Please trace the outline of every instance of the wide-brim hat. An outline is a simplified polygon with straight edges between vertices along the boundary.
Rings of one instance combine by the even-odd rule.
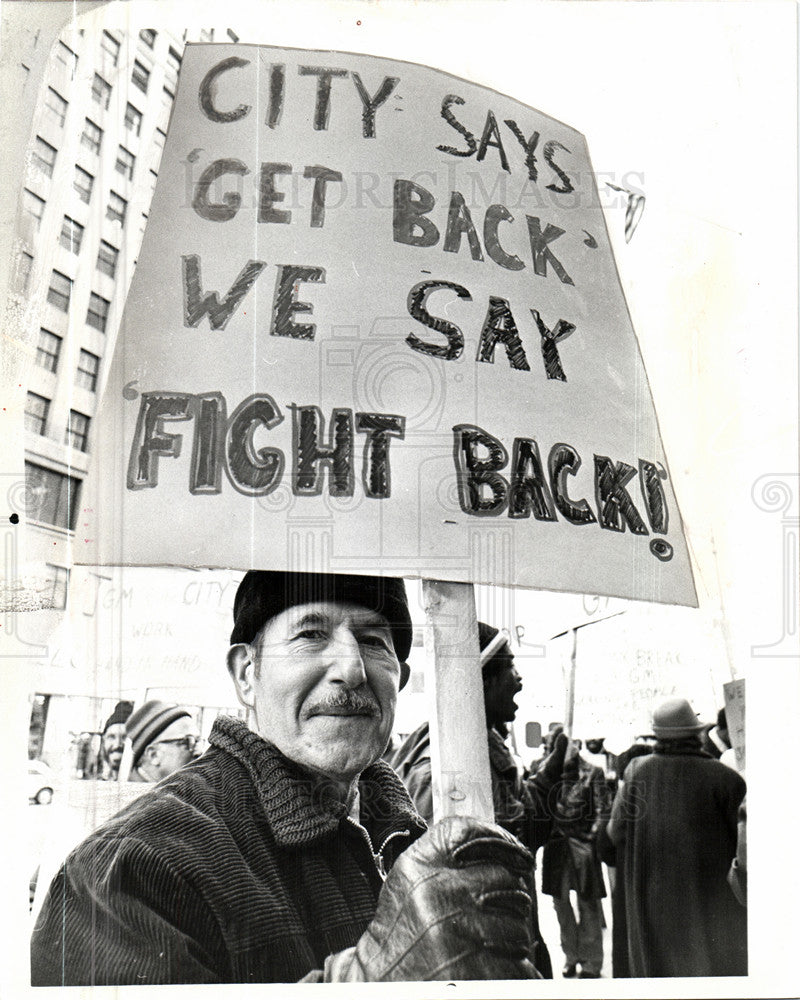
[[[253,642],[258,633],[268,621],[285,610],[300,604],[319,602],[352,603],[377,612],[385,618],[390,626],[395,653],[401,665],[401,689],[408,680],[410,669],[406,662],[412,646],[413,631],[404,582],[401,578],[319,573],[251,570],[246,573],[236,593],[233,610],[234,625],[230,639],[231,645]]]
[[[676,697],[665,700],[652,713],[652,726],[654,735],[659,739],[678,739],[697,734],[705,728],[687,699]]]

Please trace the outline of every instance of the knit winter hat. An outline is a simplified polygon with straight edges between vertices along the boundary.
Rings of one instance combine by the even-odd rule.
[[[498,655],[504,651],[508,641],[506,635],[494,627],[482,622],[478,622],[479,647],[481,652],[481,665],[484,679],[494,671],[507,663],[506,655],[498,660]]]
[[[126,726],[128,736],[131,740],[133,749],[132,766],[136,766],[142,754],[148,745],[155,741],[174,721],[185,716],[191,717],[191,713],[184,707],[155,700],[143,703],[136,711],[131,714]]]
[[[105,735],[106,731],[113,725],[120,724],[125,724],[133,710],[133,702],[124,700],[117,703],[112,714],[106,721],[101,734]]]
[[[401,578],[297,572],[251,570],[246,573],[236,593],[233,610],[234,625],[230,639],[231,645],[252,642],[258,633],[268,621],[285,610],[300,604],[319,602],[353,603],[378,612],[384,616],[390,625],[395,652],[401,664],[401,688],[410,676],[406,661],[412,645],[412,626],[404,583]]]
[[[704,727],[686,698],[670,698],[661,703],[653,712],[652,717],[653,733],[659,739],[680,739],[700,732]]]

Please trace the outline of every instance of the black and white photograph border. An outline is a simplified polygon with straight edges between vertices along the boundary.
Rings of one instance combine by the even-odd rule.
[[[798,408],[797,189],[797,5],[793,2],[670,3],[510,0],[267,0],[257,3],[158,2],[58,3],[2,0],[0,47],[5,114],[0,128],[10,164],[0,185],[0,277],[4,314],[0,495],[6,497],[0,667],[5,695],[1,741],[7,768],[2,796],[4,823],[0,892],[4,954],[0,994],[16,998],[40,993],[29,986],[29,870],[17,860],[27,857],[30,828],[24,777],[30,726],[32,664],[60,656],[70,671],[88,667],[70,662],[68,630],[47,636],[41,585],[26,576],[26,542],[17,528],[38,502],[24,478],[24,397],[36,344],[22,337],[14,293],[19,281],[16,229],[34,106],[18,97],[23,76],[36,71],[18,66],[19,38],[37,31],[48,50],[66,30],[115,30],[215,28],[217,40],[369,54],[430,66],[509,95],[579,130],[587,139],[621,281],[647,375],[687,539],[700,608],[653,608],[648,627],[678,659],[696,634],[713,635],[705,649],[719,660],[716,677],[746,679],[747,713],[749,975],[740,979],[679,979],[363,985],[363,996],[412,997],[792,997],[800,990],[795,959],[800,872],[792,854],[800,814],[792,780],[800,689]],[[538,667],[545,641],[572,627],[562,608],[552,616],[564,628],[517,634],[514,650],[525,670],[531,704],[536,704]],[[214,987],[219,996],[353,995],[353,985],[268,985]],[[531,594],[481,588],[478,611],[496,615],[511,629]],[[137,997],[141,987],[97,988],[86,995]],[[633,683],[629,649],[614,684]],[[583,599],[583,620],[591,620],[602,598]],[[158,987],[159,995],[196,996],[188,987]],[[611,673],[616,658],[608,651],[599,660]],[[548,942],[556,965],[559,945],[551,930]]]

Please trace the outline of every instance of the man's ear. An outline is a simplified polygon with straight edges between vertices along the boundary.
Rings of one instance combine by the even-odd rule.
[[[230,647],[227,656],[227,666],[234,683],[239,702],[246,708],[253,708],[255,699],[253,685],[255,669],[254,657],[252,647],[248,644],[240,643]]]

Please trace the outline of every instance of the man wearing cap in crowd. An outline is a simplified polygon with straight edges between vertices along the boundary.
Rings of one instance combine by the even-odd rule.
[[[737,846],[737,811],[745,792],[745,782],[736,772],[708,756],[701,748],[702,725],[686,698],[670,698],[657,707],[653,713],[654,753],[631,760],[614,802],[607,834],[616,845],[623,872],[630,972],[633,977],[705,976],[747,975],[746,911],[737,902],[726,880]]]
[[[249,720],[217,718],[205,754],[150,789],[73,851],[55,878],[33,934],[32,985],[101,985],[185,983],[328,981],[332,982],[532,978],[530,923],[532,858],[522,844],[500,827],[462,818],[445,820],[427,831],[395,772],[381,759],[392,731],[397,693],[407,678],[412,629],[403,580],[356,576],[250,571],[237,590],[228,667]]]
[[[127,780],[137,782],[156,782],[168,776],[193,759],[199,738],[196,724],[189,710],[185,707],[152,700],[143,704],[132,713],[126,724],[127,735],[132,745],[131,770]]]
[[[549,753],[533,776],[521,774],[507,746],[508,725],[515,719],[517,708],[515,697],[522,689],[522,681],[514,663],[514,657],[505,635],[492,626],[479,621],[478,627],[493,802],[496,821],[518,837],[534,853],[549,840],[556,796],[551,803],[550,791],[561,776],[568,740],[564,734],[554,740]],[[426,721],[388,758],[404,783],[421,815],[430,823],[433,817],[432,779],[429,726]],[[552,978],[552,966],[549,952],[539,930],[537,901],[534,894],[532,912],[533,961],[543,978]]]
[[[104,765],[100,775],[103,780],[117,781],[123,755],[126,732],[126,722],[131,714],[133,707],[133,703],[129,701],[119,701],[105,724],[101,734],[101,751]]]
[[[600,978],[603,963],[603,917],[602,900],[606,895],[601,863],[597,851],[598,838],[608,821],[611,803],[603,770],[587,761],[579,752],[580,741],[572,741],[566,755],[554,807],[555,814],[552,834],[544,848],[542,860],[542,893],[552,897],[560,929],[561,946],[565,957],[563,977]],[[563,729],[559,724],[548,735],[548,746]],[[573,891],[577,901],[577,920],[572,901]]]

